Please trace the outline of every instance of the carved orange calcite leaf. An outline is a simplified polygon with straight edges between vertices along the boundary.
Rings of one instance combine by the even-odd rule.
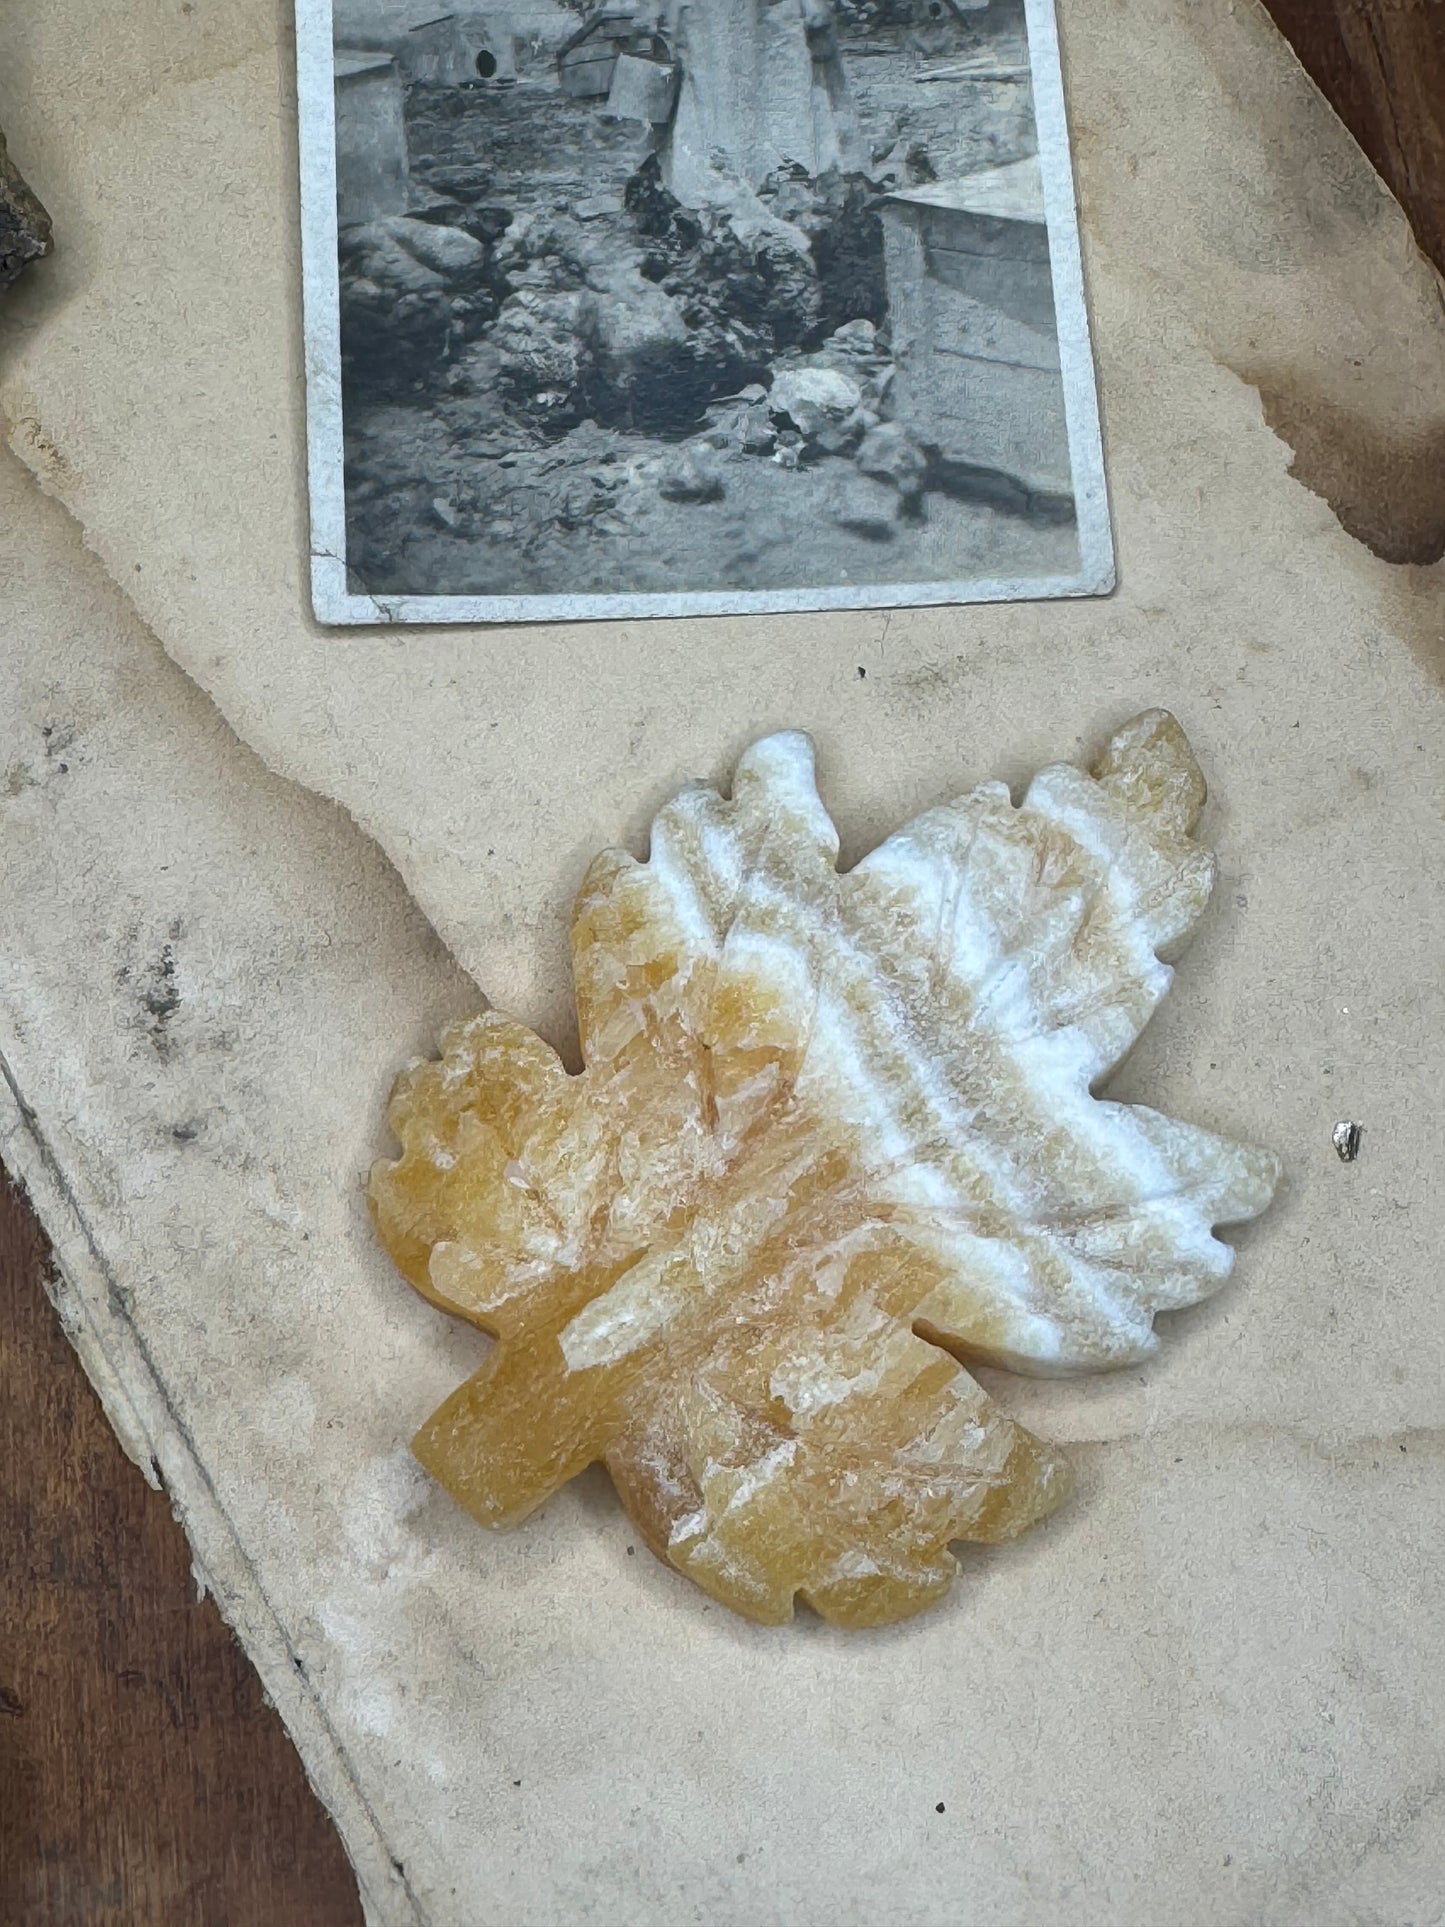
[[[765,1623],[788,1619],[799,1594],[827,1619],[856,1628],[900,1619],[946,1594],[957,1570],[951,1543],[1010,1539],[1058,1505],[1070,1482],[1059,1454],[1008,1419],[963,1368],[968,1359],[1057,1374],[1127,1365],[1155,1350],[1154,1313],[1198,1301],[1227,1277],[1233,1254],[1212,1229],[1262,1211],[1278,1176],[1272,1156],[1090,1092],[1134,1040],[1172,981],[1158,954],[1182,943],[1207,903],[1214,864],[1190,837],[1205,789],[1178,723],[1152,711],[1118,733],[1090,776],[1063,765],[1036,776],[1020,808],[999,783],[923,815],[840,876],[836,832],[817,795],[808,738],[786,733],[755,744],[738,764],[731,798],[689,785],[656,818],[648,862],[606,852],[586,877],[573,917],[574,966],[585,1071],[573,1077],[533,1032],[490,1010],[448,1032],[439,1058],[402,1075],[389,1112],[403,1155],[374,1169],[370,1194],[381,1239],[418,1292],[498,1339],[484,1363],[417,1435],[417,1457],[483,1525],[513,1526],[587,1465],[602,1460],[651,1550],[729,1607]]]

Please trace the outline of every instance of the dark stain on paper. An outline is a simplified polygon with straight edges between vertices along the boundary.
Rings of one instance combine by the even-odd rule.
[[[176,944],[183,934],[182,919],[172,920],[168,936],[159,953],[148,966],[138,986],[139,1001],[146,1020],[150,1039],[159,1056],[168,1057],[175,1045],[169,1028],[181,1004],[181,994],[177,979]]]
[[[1344,530],[1382,560],[1397,565],[1431,566],[1445,557],[1445,424],[1392,431],[1290,377],[1240,373],[1258,390],[1269,427],[1295,451],[1289,474],[1328,503]]]

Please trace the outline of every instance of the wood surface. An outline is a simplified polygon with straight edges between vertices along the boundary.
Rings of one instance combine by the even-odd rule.
[[[361,1912],[353,1876],[333,1827],[305,1780],[298,1756],[212,1601],[198,1601],[186,1541],[165,1500],[125,1458],[50,1305],[42,1281],[49,1256],[43,1234],[20,1195],[0,1176],[0,1770],[0,1922],[5,1927],[359,1927]]]
[[[22,1198],[0,1182],[0,1599],[0,1922],[6,1927],[354,1927],[362,1918],[351,1871],[277,1718],[211,1602],[197,1602],[186,1545],[163,1496],[150,1490],[121,1452],[44,1295],[45,1240]],[[1264,2],[1410,215],[1423,247],[1445,269],[1445,0],[1268,0]]]
[[[1445,0],[1263,0],[1266,7],[1408,214],[1422,248],[1445,272]]]

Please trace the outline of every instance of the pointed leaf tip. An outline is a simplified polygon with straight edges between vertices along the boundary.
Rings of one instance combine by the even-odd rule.
[[[1096,781],[1119,797],[1131,814],[1155,817],[1164,830],[1187,836],[1197,823],[1208,791],[1185,732],[1175,717],[1164,709],[1150,709],[1133,718],[1116,732],[1092,770]]]

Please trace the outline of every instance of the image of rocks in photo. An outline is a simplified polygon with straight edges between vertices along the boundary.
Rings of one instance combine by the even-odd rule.
[[[376,596],[620,595],[1068,577],[1080,563],[1023,0],[638,0],[632,5],[529,4],[444,15],[406,0],[336,0],[336,127],[348,583]]]

